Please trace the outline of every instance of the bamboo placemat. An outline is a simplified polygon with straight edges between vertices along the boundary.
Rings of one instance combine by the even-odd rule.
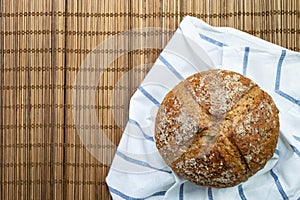
[[[299,51],[300,43],[300,2],[296,0],[223,0],[184,1],[180,0],[87,0],[83,1],[75,0],[0,0],[0,89],[0,183],[0,199],[111,199],[104,181],[110,166],[105,164],[106,157],[93,156],[88,149],[98,149],[112,156],[113,146],[118,144],[127,118],[129,97],[143,78],[176,28],[184,16],[189,15],[197,17],[214,26],[228,26],[236,28],[295,51]],[[97,144],[93,141],[83,143],[77,133],[79,127],[91,132],[96,126],[78,127],[74,124],[72,97],[76,75],[87,55],[101,43],[125,31],[147,27],[160,28],[152,49],[135,49],[120,56],[101,73],[101,81],[95,90],[96,94],[94,106],[78,106],[82,111],[96,112],[101,129],[115,145]],[[122,51],[121,45],[98,53],[109,59],[111,55]],[[90,90],[83,85],[77,90]],[[121,41],[127,44],[133,41]],[[147,37],[147,34],[138,36]]]

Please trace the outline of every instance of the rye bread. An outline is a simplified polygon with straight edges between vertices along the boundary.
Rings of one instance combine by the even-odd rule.
[[[271,97],[250,79],[238,73],[231,71],[217,69],[201,72],[193,75],[181,82],[166,95],[159,108],[156,119],[155,130],[155,139],[156,145],[162,157],[175,173],[184,178],[198,185],[220,188],[234,186],[246,180],[264,167],[267,162],[273,155],[277,144],[279,128],[279,123],[278,110]]]

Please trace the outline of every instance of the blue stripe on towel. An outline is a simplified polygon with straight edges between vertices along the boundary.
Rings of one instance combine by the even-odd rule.
[[[174,73],[178,79],[183,80],[184,80],[184,78],[171,64],[161,55],[160,54],[159,58],[168,68],[168,69]]]
[[[286,99],[299,106],[300,106],[300,100],[296,99],[288,94],[280,90],[281,73],[282,69],[283,62],[286,56],[286,50],[282,50],[282,52],[277,65],[277,69],[275,85],[275,92]]]
[[[184,191],[183,193],[184,188],[184,184],[183,182],[180,186],[179,195],[179,200],[184,200]]]
[[[124,154],[119,151],[116,151],[116,155],[117,155],[125,160],[134,164],[142,166],[148,168],[158,171],[167,173],[171,174],[173,172],[166,170],[157,168],[152,166],[148,163],[143,161],[132,158]]]
[[[274,172],[272,168],[270,171],[270,173],[274,180],[278,190],[284,200],[288,200],[289,199],[284,190],[281,183],[280,182],[279,178],[278,177]]]
[[[274,153],[279,156],[279,150],[277,149],[276,148]]]
[[[209,187],[208,190],[208,198],[209,200],[213,200],[212,190],[213,189]]]
[[[129,119],[128,123],[129,121],[129,123],[134,125],[138,127],[141,131],[143,135],[145,138],[146,139],[150,141],[154,142],[154,138],[153,137],[148,135],[144,132],[142,128],[138,122],[132,119]]]
[[[287,94],[279,90],[275,90],[275,92],[288,100],[297,105],[300,106],[300,100],[298,100]]]
[[[294,146],[290,144],[290,145],[294,152],[299,158],[300,156],[300,151]]]
[[[242,200],[247,200],[247,199],[244,193],[242,185],[239,185],[238,187],[238,191],[239,195]]]
[[[293,135],[293,136],[296,140],[300,142],[300,137]]]
[[[129,196],[116,189],[109,186],[108,187],[110,192],[126,200],[143,200],[147,199],[151,197],[160,196],[164,196],[166,193],[166,191],[160,191],[152,194],[152,195],[142,198],[137,198]]]
[[[283,62],[286,56],[286,50],[282,50],[282,52],[277,65],[276,81],[275,84],[275,91],[279,90],[280,86],[281,71]]]
[[[225,46],[224,43],[223,43],[212,38],[205,35],[199,33],[199,35],[201,38],[202,39],[208,42],[217,46],[221,47]]]
[[[143,94],[144,95],[157,106],[160,106],[160,103],[149,93],[141,86],[140,87],[139,85],[138,90],[140,90]]]
[[[248,56],[249,58],[250,47],[245,47],[244,53],[243,64],[243,75],[246,76],[248,64]]]

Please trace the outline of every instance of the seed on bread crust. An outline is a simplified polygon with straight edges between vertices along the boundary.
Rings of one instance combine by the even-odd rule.
[[[189,77],[180,83],[168,93],[161,104],[157,114],[155,128],[155,137],[156,145],[162,157],[175,173],[198,185],[214,187],[220,188],[234,186],[246,180],[264,167],[266,163],[273,155],[277,144],[279,128],[279,122],[278,111],[271,97],[256,84],[248,78],[235,72],[216,69],[198,73]]]

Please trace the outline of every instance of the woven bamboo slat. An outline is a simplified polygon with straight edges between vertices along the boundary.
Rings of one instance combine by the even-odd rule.
[[[129,98],[150,69],[160,52],[178,26],[184,16],[189,15],[197,17],[214,26],[226,26],[233,27],[292,50],[300,51],[300,2],[296,0],[205,0],[201,1],[191,0],[184,1],[178,0],[84,0],[0,0],[0,183],[0,199],[111,199],[104,180],[109,170],[109,159],[113,156],[114,150],[120,139],[128,117],[128,106]],[[98,52],[101,58],[90,61],[90,67],[82,68],[85,60],[98,45],[121,33],[135,29],[144,29],[148,27],[160,28],[160,32],[156,34],[152,49],[142,48],[146,38],[151,36],[137,33],[126,40],[114,40],[106,46],[114,48]],[[74,121],[74,100],[80,113],[87,112],[96,114],[101,130],[113,143],[106,145],[95,134],[83,142],[77,133],[82,127],[88,134],[98,130],[89,117],[76,116],[79,122],[89,126],[77,127]],[[81,87],[75,89],[87,95],[77,102],[73,95],[77,73],[95,68],[117,54],[116,60],[100,73],[102,77],[95,77],[97,73],[81,80]],[[86,81],[97,78],[101,79],[96,88],[84,88]],[[94,102],[86,106],[79,107],[88,97],[91,92],[96,92]],[[121,51],[133,47],[134,41],[139,41],[140,48],[127,52]]]

